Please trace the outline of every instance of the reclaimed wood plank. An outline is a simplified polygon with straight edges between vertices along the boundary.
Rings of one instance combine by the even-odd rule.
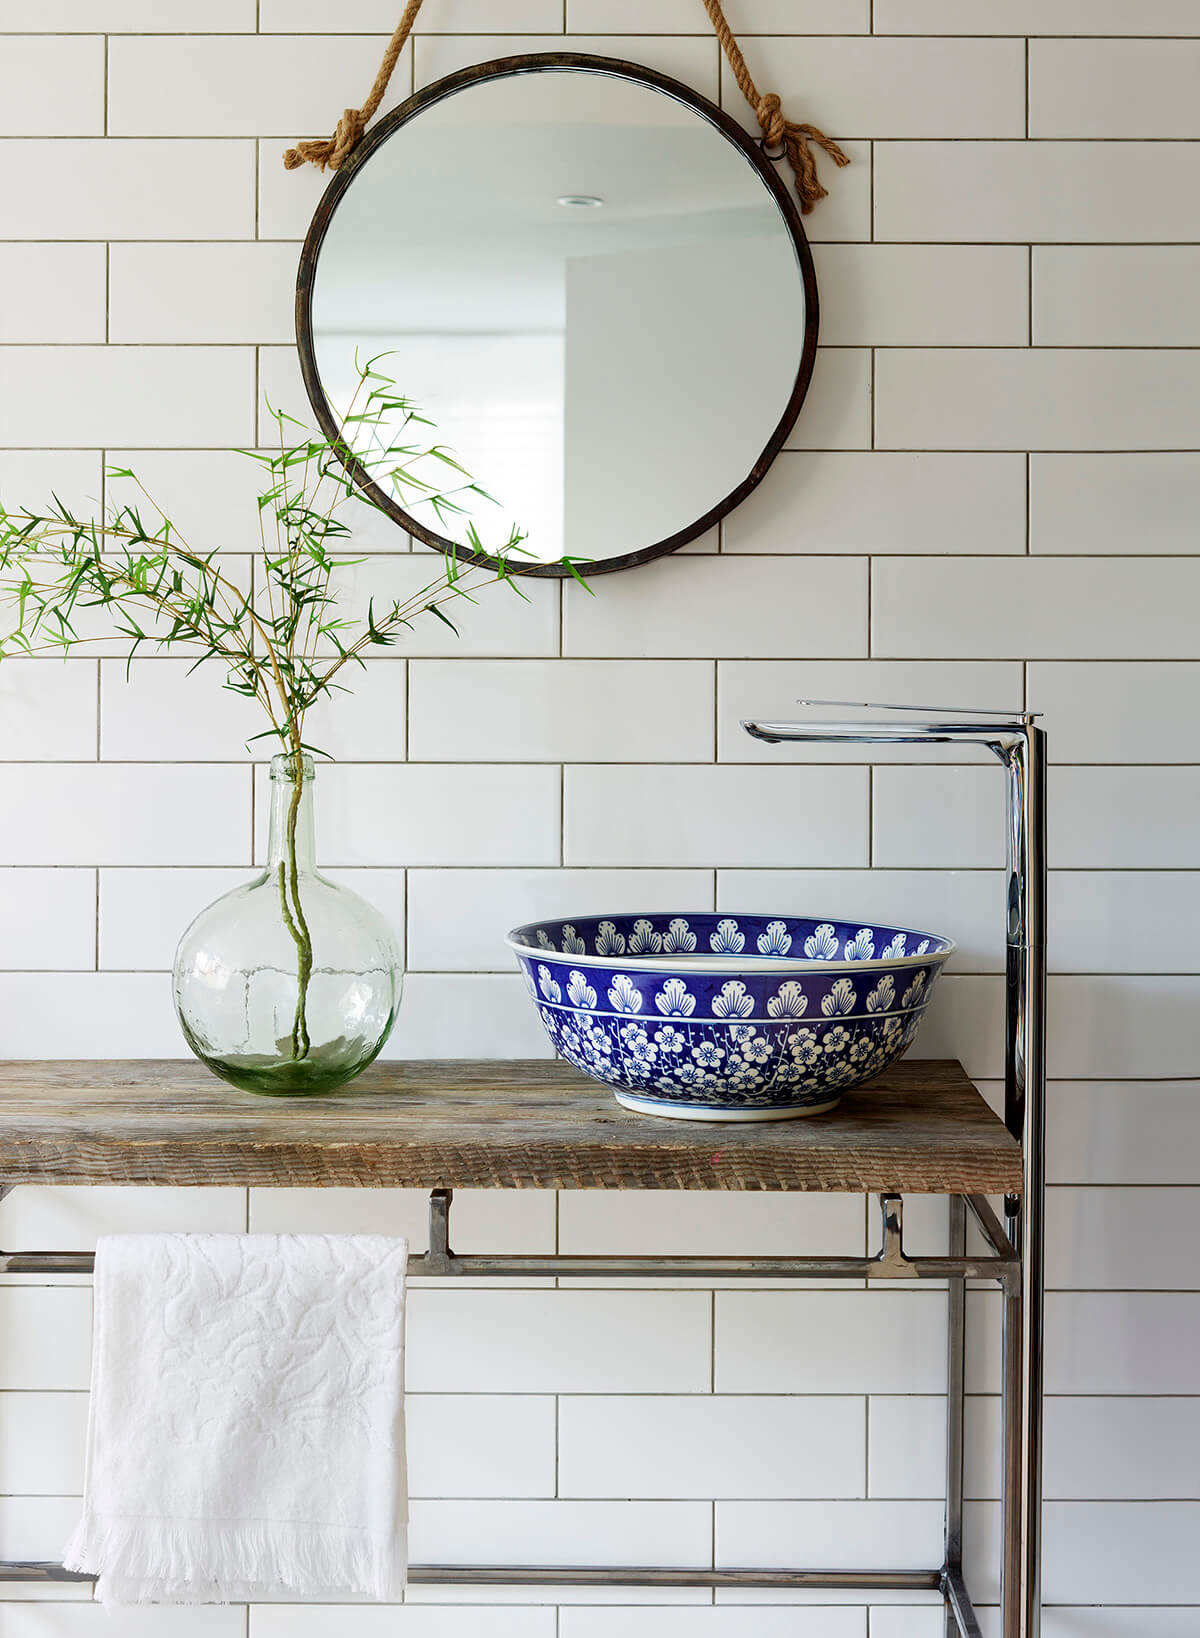
[[[903,1061],[845,1097],[838,1110],[806,1119],[750,1124],[702,1124],[637,1115],[619,1107],[605,1088],[558,1061],[402,1062],[376,1065],[337,1095],[292,1100],[254,1097],[219,1082],[193,1060],[0,1062],[0,1183],[74,1184],[675,1189],[1013,1193],[1021,1190],[1021,1150],[955,1061]]]

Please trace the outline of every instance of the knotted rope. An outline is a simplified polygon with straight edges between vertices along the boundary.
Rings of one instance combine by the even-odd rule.
[[[780,98],[774,94],[760,95],[722,10],[721,0],[703,0],[704,6],[739,87],[757,117],[767,149],[782,149],[792,167],[803,214],[809,214],[815,203],[829,193],[820,181],[810,143],[816,143],[840,168],[851,162],[839,145],[811,124],[788,121],[783,115]]]
[[[744,58],[723,13],[721,0],[702,0],[741,91],[757,117],[767,149],[779,149],[787,157],[794,172],[802,213],[807,214],[816,202],[828,194],[820,182],[810,143],[818,145],[840,167],[851,162],[840,146],[814,126],[785,119],[779,97],[773,93],[762,96],[755,85]],[[331,138],[301,141],[283,154],[285,168],[292,171],[309,162],[321,169],[337,170],[354,150],[383,99],[395,67],[421,8],[422,0],[409,0],[387,47],[370,93],[359,109],[345,109]]]
[[[344,110],[332,137],[328,139],[301,141],[284,153],[283,162],[286,169],[293,170],[308,162],[323,170],[327,168],[337,170],[361,140],[367,125],[377,110],[385,94],[396,64],[407,40],[422,4],[422,0],[408,0],[405,9],[386,49],[380,67],[368,96],[360,108]]]

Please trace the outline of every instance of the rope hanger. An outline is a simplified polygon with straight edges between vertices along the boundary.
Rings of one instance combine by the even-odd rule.
[[[294,170],[306,163],[313,163],[319,170],[338,169],[361,139],[367,124],[377,110],[387,89],[393,71],[421,8],[422,0],[407,0],[403,13],[386,49],[374,82],[366,99],[360,109],[345,108],[331,139],[299,141],[296,146],[285,151],[282,159],[286,170]]]
[[[739,87],[758,120],[766,149],[785,154],[792,168],[803,214],[809,214],[814,204],[829,192],[820,182],[810,143],[820,147],[840,168],[851,162],[839,145],[811,124],[792,122],[783,116],[780,98],[772,93],[760,95],[725,17],[720,0],[703,0],[704,6]],[[301,141],[284,153],[283,164],[289,172],[311,162],[320,170],[337,170],[354,150],[383,99],[395,67],[421,8],[422,0],[407,0],[403,13],[385,51],[371,90],[359,109],[345,109],[331,138]]]
[[[840,168],[850,164],[849,158],[835,142],[813,125],[789,121],[783,116],[780,98],[773,93],[761,96],[751,76],[742,53],[723,13],[721,0],[703,0],[704,6],[742,94],[755,113],[768,150],[782,148],[792,167],[803,214],[809,214],[815,203],[829,193],[819,180],[815,160],[809,142],[816,143]]]

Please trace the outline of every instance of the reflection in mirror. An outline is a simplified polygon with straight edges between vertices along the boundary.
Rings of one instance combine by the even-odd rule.
[[[362,359],[387,354],[381,366],[496,504],[470,494],[460,516],[424,517],[411,480],[434,477],[417,469],[393,486],[398,507],[430,544],[467,543],[472,521],[486,541],[513,520],[527,533],[527,552],[544,564],[568,556],[604,566],[692,539],[752,488],[781,443],[803,398],[816,336],[810,261],[798,217],[768,164],[728,121],[683,89],[588,59],[534,59],[444,81],[393,116],[329,190],[306,253],[311,346],[306,372],[318,411],[346,412]]]

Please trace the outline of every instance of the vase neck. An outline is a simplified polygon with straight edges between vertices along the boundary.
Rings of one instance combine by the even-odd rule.
[[[270,771],[271,806],[267,864],[269,869],[276,870],[281,862],[290,870],[293,854],[291,839],[294,826],[294,860],[299,873],[312,873],[316,868],[313,814],[313,791],[314,769],[311,757],[304,753],[298,803],[294,759],[290,754],[274,756]]]

